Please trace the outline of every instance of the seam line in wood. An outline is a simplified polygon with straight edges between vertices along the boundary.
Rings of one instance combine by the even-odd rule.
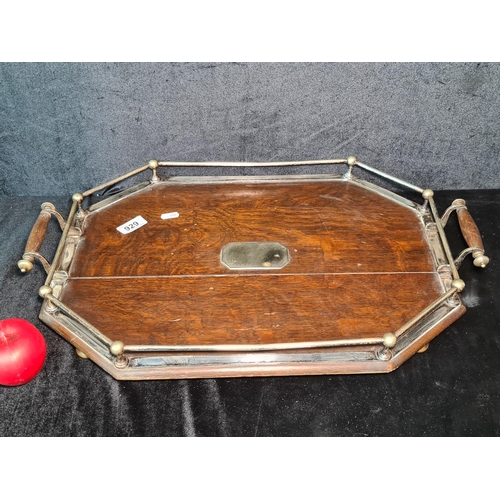
[[[194,278],[217,277],[243,277],[288,276],[335,276],[358,275],[401,275],[424,274],[433,274],[438,275],[438,273],[430,271],[429,272],[419,271],[413,272],[410,271],[406,272],[358,272],[318,273],[262,273],[260,274],[250,273],[205,274],[175,275],[154,275],[120,276],[91,276],[87,277],[71,276],[67,280],[84,280],[107,279],[147,279],[170,278]]]

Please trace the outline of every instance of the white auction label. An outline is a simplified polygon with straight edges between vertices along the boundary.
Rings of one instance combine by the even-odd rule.
[[[171,219],[180,217],[178,212],[171,212],[169,213],[165,213],[161,215],[161,219],[165,220],[166,219]]]
[[[137,216],[124,224],[116,228],[117,230],[123,234],[128,234],[145,225],[148,222],[141,216]]]

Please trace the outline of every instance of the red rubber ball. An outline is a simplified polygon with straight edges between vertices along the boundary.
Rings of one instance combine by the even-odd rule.
[[[26,320],[15,318],[0,320],[0,385],[15,386],[24,384],[35,378],[42,368],[44,364],[46,356],[46,345],[44,337],[36,327]]]

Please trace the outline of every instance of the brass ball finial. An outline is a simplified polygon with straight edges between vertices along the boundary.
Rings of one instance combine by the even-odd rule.
[[[355,166],[357,160],[355,156],[348,156],[347,160],[347,164],[351,167]]]
[[[33,269],[33,264],[31,261],[24,259],[20,259],[17,264],[19,269],[24,273]]]
[[[457,280],[453,280],[451,284],[452,288],[456,288],[460,292],[464,290],[465,286],[465,282],[464,281],[460,279],[455,279]]]
[[[422,193],[422,197],[426,200],[427,200],[432,197],[433,197],[434,193],[431,189],[424,189]]]
[[[485,255],[481,255],[477,257],[476,257],[473,262],[476,267],[478,267],[485,268],[487,264],[488,264],[490,259]]]
[[[44,298],[53,291],[51,287],[46,285],[45,285],[39,288],[39,296],[43,298]]]
[[[149,167],[153,169],[157,168],[158,166],[158,161],[153,159],[148,162]]]
[[[83,196],[81,193],[75,193],[74,195],[73,193],[72,199],[74,202],[78,202],[78,203],[82,202],[84,197]]]
[[[386,333],[383,337],[383,343],[386,348],[394,348],[397,342],[397,337],[392,333]]]
[[[112,355],[118,356],[122,354],[123,354],[124,348],[124,343],[121,341],[115,341],[111,343],[110,347],[110,351]]]

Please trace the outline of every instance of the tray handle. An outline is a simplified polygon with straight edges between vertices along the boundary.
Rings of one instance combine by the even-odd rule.
[[[444,228],[451,213],[456,210],[461,232],[468,246],[455,260],[455,264],[458,268],[466,256],[472,252],[473,262],[475,266],[485,268],[490,259],[485,254],[484,245],[478,228],[467,208],[465,200],[461,199],[457,199],[452,202],[451,206],[447,209],[441,218],[441,223]]]
[[[51,215],[55,215],[61,228],[64,229],[65,223],[64,219],[56,210],[53,204],[46,202],[41,205],[41,211],[30,233],[26,244],[24,253],[21,260],[18,261],[18,266],[22,273],[32,270],[35,257],[41,262],[46,272],[48,273],[50,269],[50,264],[38,251],[41,247],[47,232],[49,222]]]

